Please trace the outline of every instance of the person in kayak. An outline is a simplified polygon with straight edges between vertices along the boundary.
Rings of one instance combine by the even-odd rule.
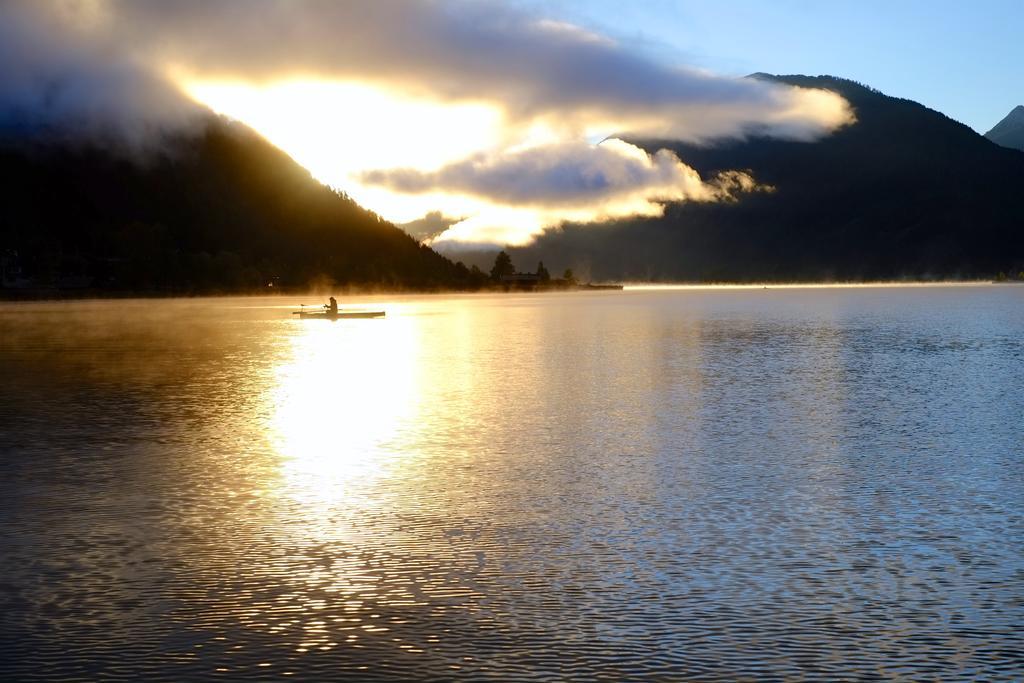
[[[328,312],[332,315],[338,315],[338,305],[335,297],[331,296],[329,299]]]

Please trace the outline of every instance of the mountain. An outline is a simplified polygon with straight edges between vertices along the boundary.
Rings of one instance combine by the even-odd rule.
[[[994,127],[985,134],[986,138],[1001,146],[1024,151],[1024,106],[1018,105],[1003,119]]]
[[[666,147],[706,177],[727,169],[748,170],[758,182],[774,187],[774,191],[746,194],[733,203],[683,203],[667,205],[664,217],[626,220],[600,225],[569,225],[545,233],[531,246],[510,251],[515,263],[545,262],[557,268],[572,267],[578,276],[600,280],[736,281],[857,280],[900,278],[989,278],[1001,271],[1017,273],[1024,263],[1024,154],[992,144],[969,128],[913,101],[891,97],[856,82],[828,76],[757,76],[797,86],[835,90],[854,106],[858,121],[812,144],[759,137],[697,145],[668,140],[632,140],[650,151]]]
[[[212,117],[202,130],[168,140],[162,149],[139,158],[93,145],[28,142],[24,136],[0,141],[0,180],[5,192],[0,211],[0,253],[5,287],[44,289],[82,287],[103,290],[189,292],[240,291],[274,286],[303,287],[318,283],[415,289],[461,286],[469,274],[344,195],[317,182],[291,158],[243,125]]]

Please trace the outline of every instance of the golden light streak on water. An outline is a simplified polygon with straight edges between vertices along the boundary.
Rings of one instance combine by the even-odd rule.
[[[274,370],[275,382],[268,398],[271,407],[270,438],[281,459],[282,492],[311,505],[337,503],[358,486],[364,486],[384,474],[390,466],[400,467],[386,446],[417,406],[417,371],[414,365],[417,331],[416,320],[394,314],[391,320],[303,321],[301,330],[292,337],[287,358]]]

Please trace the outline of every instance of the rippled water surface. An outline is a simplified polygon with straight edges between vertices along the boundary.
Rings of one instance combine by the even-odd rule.
[[[0,680],[388,679],[701,680],[878,678],[1021,680],[1024,673],[1024,287],[962,287],[625,291],[576,294],[347,298],[340,303],[384,308],[384,320],[293,320],[290,298],[0,304]]]

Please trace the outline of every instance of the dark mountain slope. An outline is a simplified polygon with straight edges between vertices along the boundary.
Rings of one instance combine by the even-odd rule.
[[[1018,105],[994,127],[985,134],[986,138],[1001,146],[1024,151],[1024,105]]]
[[[734,204],[679,204],[668,206],[663,218],[630,220],[602,226],[571,226],[546,234],[534,246],[512,253],[515,261],[564,264],[596,279],[728,280],[734,281],[981,277],[1024,266],[1024,154],[996,146],[963,125],[911,101],[893,98],[851,81],[830,77],[760,76],[791,84],[835,90],[854,106],[859,121],[816,143],[789,142],[758,137],[703,146],[656,140],[639,141],[648,151],[667,146],[705,176],[724,169],[748,169],[759,182],[775,186],[775,192],[746,195]]]
[[[44,145],[9,141],[0,146],[0,182],[5,195],[0,211],[0,256],[4,257],[6,286],[48,287],[89,286],[102,289],[190,291],[234,291],[265,286],[269,282],[300,287],[326,278],[340,284],[417,288],[458,285],[455,265],[344,196],[316,182],[305,169],[244,126],[212,120],[203,134],[169,142],[165,152],[136,161],[92,147]]]

